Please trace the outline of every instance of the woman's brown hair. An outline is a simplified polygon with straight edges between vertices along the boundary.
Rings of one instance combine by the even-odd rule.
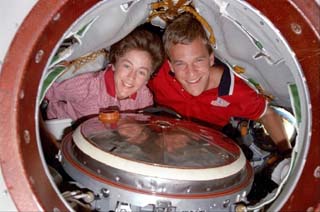
[[[159,68],[163,62],[165,56],[163,47],[161,39],[159,35],[146,29],[142,26],[138,27],[121,40],[111,46],[110,51],[109,58],[109,62],[114,65],[119,57],[123,56],[126,52],[134,49],[138,50],[147,51],[149,54],[152,60],[153,72]]]

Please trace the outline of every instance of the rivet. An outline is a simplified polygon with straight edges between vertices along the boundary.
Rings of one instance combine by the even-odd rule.
[[[102,187],[101,192],[104,198],[105,196],[105,198],[109,197],[110,193],[110,192],[107,188],[103,188]]]
[[[262,21],[259,22],[261,23],[259,24],[264,25],[264,22]]]
[[[30,183],[33,185],[35,184],[35,180],[34,179],[32,176],[29,176]]]
[[[53,21],[58,21],[60,19],[61,15],[62,14],[58,13],[53,17]]]
[[[55,207],[53,208],[53,212],[60,212],[60,209]]]
[[[28,130],[24,130],[24,134],[23,132],[24,136],[24,140],[26,144],[29,144],[30,142],[30,134]]]
[[[120,181],[120,177],[118,176],[115,178],[118,183]]]
[[[97,169],[97,173],[100,174],[101,172],[101,170],[99,169]]]
[[[23,99],[25,95],[24,92],[24,90],[21,90],[19,96],[20,99]]]
[[[301,34],[302,33],[302,29],[300,25],[296,23],[291,23],[291,28],[295,34]]]
[[[40,63],[40,61],[41,61],[44,54],[44,51],[43,50],[39,50],[36,55],[35,60],[36,63]]]
[[[314,171],[314,177],[316,178],[320,178],[320,166],[317,166],[315,170]]]
[[[306,211],[307,212],[314,212],[314,210],[315,212],[314,207],[308,207]]]

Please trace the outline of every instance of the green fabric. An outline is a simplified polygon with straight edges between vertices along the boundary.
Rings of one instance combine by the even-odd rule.
[[[251,78],[248,79],[249,83],[250,83],[256,87],[260,85],[260,84],[253,79]]]
[[[296,119],[298,124],[301,122],[301,105],[299,96],[298,89],[296,84],[288,84],[288,86],[291,102],[295,116]]]
[[[84,36],[84,35],[92,24],[97,18],[97,17],[91,20],[80,29],[78,30],[76,34],[81,37]]]
[[[67,67],[60,66],[55,68],[54,69],[54,70],[49,73],[46,77],[43,83],[41,90],[39,102],[43,102],[42,101],[45,95],[47,90],[48,90],[55,80],[56,79],[61,75],[66,68]]]

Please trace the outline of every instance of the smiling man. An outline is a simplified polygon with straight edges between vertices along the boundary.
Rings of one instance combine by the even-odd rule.
[[[242,79],[237,76],[226,66],[218,66],[214,64],[214,53],[204,29],[200,23],[190,14],[184,13],[167,26],[163,36],[164,47],[169,60],[165,62],[160,70],[154,78],[149,81],[149,86],[153,91],[156,103],[163,106],[171,108],[183,116],[223,127],[228,123],[231,117],[239,117],[254,120],[259,120],[264,126],[277,146],[280,152],[284,152],[290,150],[291,146],[287,138],[281,118],[270,108],[265,98],[250,87]]]

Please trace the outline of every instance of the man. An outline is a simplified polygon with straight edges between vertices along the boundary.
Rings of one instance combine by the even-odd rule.
[[[161,69],[154,78],[149,81],[149,86],[154,93],[155,101],[160,105],[168,107],[174,110],[183,116],[196,119],[222,127],[228,123],[231,117],[239,117],[254,120],[259,120],[268,132],[280,152],[290,151],[291,147],[284,129],[281,118],[269,107],[264,97],[248,86],[245,82],[226,67],[214,65],[214,53],[203,27],[192,15],[185,13],[180,16],[167,26],[163,36],[164,47],[169,60],[165,62]]]

